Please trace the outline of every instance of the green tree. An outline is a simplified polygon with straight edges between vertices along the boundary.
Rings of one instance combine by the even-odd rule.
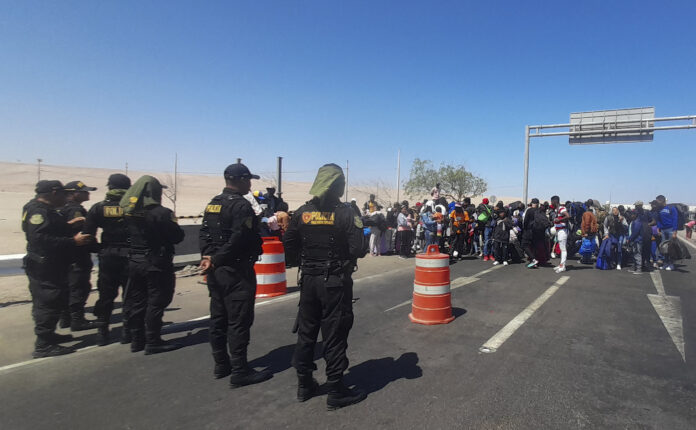
[[[481,195],[486,192],[487,188],[486,181],[470,172],[462,165],[453,165],[444,163],[436,170],[430,160],[423,160],[416,158],[413,162],[410,170],[409,179],[404,185],[405,192],[410,196],[416,197],[424,195],[430,195],[430,192],[437,182],[441,184],[441,195],[459,201],[463,200],[466,197],[475,197]]]

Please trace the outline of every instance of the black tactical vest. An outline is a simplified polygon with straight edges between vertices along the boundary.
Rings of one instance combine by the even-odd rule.
[[[99,202],[99,214],[101,221],[100,227],[102,228],[101,244],[106,248],[125,248],[129,246],[128,233],[128,229],[124,218],[123,211],[119,204],[119,201],[109,201]]]
[[[337,205],[329,211],[314,211],[312,207],[307,208],[307,210],[295,215],[301,217],[299,224],[299,231],[302,242],[302,251],[301,256],[303,263],[322,262],[335,262],[349,259],[348,252],[348,246],[345,238],[337,224],[338,220],[336,214]]]
[[[232,219],[228,217],[223,216],[224,213],[228,213],[234,209],[234,206],[238,205],[246,201],[243,197],[237,194],[228,194],[224,193],[214,197],[206,207],[202,223],[203,229],[208,235],[203,239],[213,246],[213,251],[216,251],[220,246],[228,241],[231,235]]]

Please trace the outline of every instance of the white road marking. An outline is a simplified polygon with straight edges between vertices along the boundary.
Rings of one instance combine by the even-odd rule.
[[[505,326],[486,342],[482,346],[479,350],[485,353],[492,353],[497,351],[503,343],[513,335],[533,314],[537,310],[569,279],[569,276],[562,276],[555,284],[550,287],[524,310],[514,318]]]
[[[8,254],[6,255],[0,255],[0,261],[19,260],[20,260],[26,255],[24,254]]]
[[[465,276],[459,277],[451,281],[450,286],[450,291],[472,283],[478,281],[480,277],[504,266],[493,266],[492,268],[486,269],[475,274],[471,276]],[[386,312],[408,305],[412,303],[412,299],[411,299],[383,311]]]
[[[83,348],[77,349],[74,353],[59,357],[42,358],[29,360],[0,367],[0,375],[12,370],[26,366],[40,363],[50,359],[61,359],[65,357],[73,356],[77,353],[82,353],[91,350],[100,350],[118,345],[117,342],[99,348],[95,345],[87,346]],[[299,291],[260,302],[255,302],[255,307],[257,307],[299,298]],[[178,328],[190,323],[209,319],[210,315],[203,316],[176,323],[163,327],[164,334],[174,328]],[[402,271],[403,268],[368,276],[354,280],[354,284]]]
[[[685,356],[685,344],[683,332],[683,323],[680,298],[675,296],[667,296],[664,287],[660,272],[656,270],[650,273],[650,275],[658,294],[648,294],[647,296],[662,322],[674,344],[681,355],[684,362],[686,361]]]
[[[385,312],[387,312],[412,303],[412,299],[411,299],[390,308],[384,311]]]
[[[696,249],[696,245],[695,244],[691,242],[691,240],[684,238],[682,238],[678,236],[679,239],[687,245],[694,249]]]

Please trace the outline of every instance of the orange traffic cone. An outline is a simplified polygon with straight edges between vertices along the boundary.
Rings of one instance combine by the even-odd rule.
[[[437,245],[429,245],[425,254],[417,254],[416,263],[412,311],[409,315],[411,322],[428,325],[446,324],[454,320],[451,304],[449,259],[448,255],[440,253]]]
[[[263,249],[264,253],[260,256],[260,260],[255,264],[254,269],[256,274],[257,284],[256,297],[272,297],[286,294],[287,290],[285,259],[284,247],[281,241],[275,237],[263,237]]]

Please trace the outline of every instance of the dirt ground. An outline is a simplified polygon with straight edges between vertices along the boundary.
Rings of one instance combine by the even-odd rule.
[[[37,181],[37,166],[32,164],[0,162],[0,239],[0,255],[9,254],[20,254],[25,252],[25,238],[21,228],[21,211],[24,204],[34,196],[34,188]],[[178,188],[176,210],[178,216],[193,216],[201,214],[202,210],[212,197],[220,192],[224,186],[223,176],[179,174],[177,184]],[[89,168],[65,166],[41,165],[41,179],[56,179],[65,183],[75,180],[80,180],[90,186],[98,187],[97,191],[91,193],[91,200],[83,205],[88,208],[94,203],[102,199],[106,190],[106,182],[109,175],[120,171],[116,169]],[[283,182],[283,197],[292,211],[311,198],[308,193],[311,186],[310,182]],[[128,175],[134,180],[145,174],[151,174],[171,186],[172,173],[129,171]],[[349,190],[349,198],[356,198],[360,207],[369,198],[369,186]],[[273,185],[270,181],[261,179],[252,182],[253,189],[265,191],[265,187]],[[500,197],[503,201],[510,202],[519,199],[506,197]],[[173,207],[172,203],[164,199],[164,204],[169,207]],[[181,220],[182,224],[195,221]],[[476,204],[480,199],[473,199]]]

